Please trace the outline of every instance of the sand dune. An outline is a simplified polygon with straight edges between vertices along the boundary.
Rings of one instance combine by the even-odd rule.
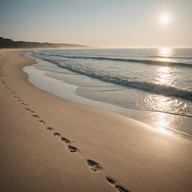
[[[62,191],[73,192],[83,191],[96,192],[100,191],[141,192],[145,191],[154,192],[192,192],[192,169],[191,165],[192,157],[192,147],[191,140],[177,135],[165,135],[146,125],[131,119],[119,115],[61,99],[36,88],[31,85],[27,80],[27,76],[22,70],[23,66],[34,64],[34,61],[23,56],[23,50],[9,50],[4,49],[0,51],[0,155],[0,188],[2,192],[16,192],[53,191],[58,192]]]

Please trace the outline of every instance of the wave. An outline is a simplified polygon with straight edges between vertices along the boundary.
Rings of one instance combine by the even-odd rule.
[[[161,58],[166,59],[164,58],[169,59],[178,59],[191,60],[192,58],[192,57],[180,56],[161,56],[157,55],[159,56],[153,55],[155,56],[147,56],[145,57],[157,58]]]
[[[183,67],[185,67],[192,68],[192,63],[187,63],[172,61],[164,61],[156,60],[138,59],[120,58],[111,57],[93,56],[73,56],[57,54],[53,54],[41,52],[38,53],[43,56],[53,56],[65,58],[74,59],[95,60],[106,61],[110,61],[123,62],[136,63],[150,65],[170,66]],[[168,57],[154,56],[157,58],[169,59],[173,59],[177,58],[182,59],[179,57]],[[187,59],[192,59],[192,57],[187,57]],[[33,53],[35,53],[34,51]]]
[[[75,59],[84,59],[84,60],[88,59],[104,61],[109,61],[126,62],[137,63],[150,65],[154,65],[169,66],[186,67],[192,67],[192,64],[184,63],[180,62],[168,61],[163,61],[151,60],[135,59],[120,58],[106,57],[95,57],[79,56],[61,56],[60,54],[60,57]],[[59,56],[58,54],[57,56]]]
[[[192,91],[185,90],[179,89],[175,87],[172,87],[159,84],[156,84],[148,82],[134,81],[127,79],[122,79],[118,77],[106,75],[107,74],[100,74],[89,71],[82,69],[76,68],[73,66],[68,66],[61,62],[45,58],[42,58],[45,60],[49,62],[54,63],[59,67],[66,69],[79,74],[82,75],[83,75],[96,79],[111,83],[127,87],[152,92],[154,93],[163,95],[176,97],[191,101],[192,101]]]

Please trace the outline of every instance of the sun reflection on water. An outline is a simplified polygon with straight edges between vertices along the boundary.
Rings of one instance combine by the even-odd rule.
[[[172,76],[170,67],[166,66],[162,66],[161,68],[161,66],[157,68],[156,73],[156,80],[159,84],[166,85],[171,85],[172,83]]]
[[[173,134],[172,130],[173,124],[172,118],[169,117],[171,116],[166,114],[168,113],[162,113],[165,111],[170,111],[172,108],[174,104],[170,98],[165,96],[156,94],[151,94],[153,95],[149,95],[145,100],[145,101],[150,107],[151,108],[157,112],[156,114],[155,112],[151,120],[152,124],[152,125],[155,129],[155,131],[157,131],[167,135],[171,135]]]
[[[158,51],[158,56],[160,57],[159,60],[162,61],[167,62],[171,62],[172,60],[172,58],[171,58],[173,54],[173,49],[169,48],[160,48]]]
[[[173,50],[170,48],[160,48],[159,51],[159,56],[164,57],[168,57],[172,56]]]
[[[170,132],[167,128],[159,127],[155,130],[157,131],[167,135],[172,135],[174,134]]]
[[[172,135],[173,133],[168,129],[170,126],[170,122],[167,118],[169,117],[163,114],[159,114],[158,117],[156,124],[160,126],[158,126],[156,127],[156,131],[160,132],[167,135]]]

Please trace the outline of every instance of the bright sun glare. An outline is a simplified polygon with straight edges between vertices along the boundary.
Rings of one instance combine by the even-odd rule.
[[[165,13],[161,15],[160,18],[160,22],[165,25],[167,25],[170,21],[170,15],[169,15]]]

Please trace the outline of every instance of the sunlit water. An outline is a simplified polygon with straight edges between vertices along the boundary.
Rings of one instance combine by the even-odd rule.
[[[74,91],[80,96],[94,100],[112,104],[120,107],[145,111],[153,111],[166,113],[191,118],[192,114],[192,49],[171,49],[165,48],[160,50],[156,49],[106,49],[56,50],[31,51],[29,54],[34,57],[48,62],[47,63],[35,65],[35,68],[41,70],[46,71],[46,76],[63,81],[69,84],[76,85],[77,89]]]

